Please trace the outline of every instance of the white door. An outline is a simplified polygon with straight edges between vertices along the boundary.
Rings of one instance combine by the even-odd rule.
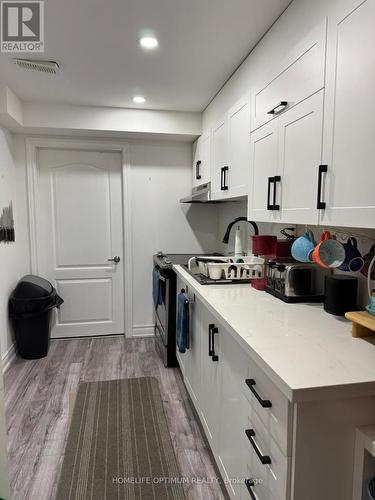
[[[121,157],[119,153],[109,152],[44,149],[39,149],[38,154],[38,205],[36,217],[37,239],[38,274],[51,281],[65,302],[56,313],[52,333],[52,337],[70,337],[124,333],[123,249],[122,212],[122,190]],[[117,263],[110,260],[116,257],[120,259]]]
[[[275,176],[279,175],[278,156],[278,131],[277,120],[274,120],[251,133],[250,144],[251,149],[249,201],[248,202],[249,212],[248,216],[249,220],[269,222],[277,222],[280,218],[280,211],[273,210],[274,200],[276,205],[280,201],[274,198],[275,188],[280,191],[278,183],[275,183]]]
[[[279,123],[279,157],[281,178],[280,193],[281,220],[287,223],[306,224],[318,224],[319,212],[317,208],[318,173],[322,158],[323,99],[323,91],[320,91],[288,111],[277,119]]]
[[[218,122],[212,131],[212,164],[211,168],[212,196],[215,199],[219,199],[226,196],[225,183],[225,179],[227,176],[227,170],[223,170],[228,167],[227,160],[227,121],[225,116],[224,118]]]
[[[326,210],[322,213],[321,222],[326,225],[334,225],[375,228],[375,222],[375,93],[375,0],[356,0],[345,3],[345,9],[340,2],[336,14],[329,19],[327,54],[327,71],[323,160],[328,166],[327,178],[324,200],[327,204]]]
[[[249,166],[250,162],[250,97],[246,95],[233,106],[228,113],[228,171],[226,177],[228,188],[227,196],[231,197],[236,197],[248,195]]]

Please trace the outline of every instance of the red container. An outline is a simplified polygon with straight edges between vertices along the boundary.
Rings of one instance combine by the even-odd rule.
[[[251,280],[251,286],[256,289],[260,291],[264,291],[265,290],[266,282],[267,281],[266,278],[261,278],[263,279],[257,279]]]
[[[275,256],[272,258],[277,258],[275,259],[286,257],[291,257],[291,248],[294,241],[293,239],[280,239],[282,240],[277,240]]]
[[[265,256],[271,256],[275,255],[276,251],[277,241],[277,237],[269,235],[253,235],[252,238],[252,252],[254,255]]]
[[[291,249],[294,239],[282,239],[278,240],[276,236],[266,235],[257,235],[252,237],[252,254],[262,256],[268,259],[273,259],[287,257],[291,257]]]

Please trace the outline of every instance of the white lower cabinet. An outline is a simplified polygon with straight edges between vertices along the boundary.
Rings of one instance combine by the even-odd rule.
[[[290,405],[286,399],[254,363],[245,351],[215,317],[194,295],[183,282],[178,280],[178,290],[184,288],[190,301],[190,348],[184,353],[177,353],[185,384],[196,410],[231,499],[251,499],[249,489],[245,483],[245,479],[255,479],[255,489],[258,500],[286,500],[288,491],[289,461],[286,455],[292,424],[289,415]],[[258,444],[263,454],[271,456],[271,464],[263,464],[245,432],[250,429],[255,431],[254,442]],[[260,394],[272,398],[275,406],[262,405],[263,400]],[[254,382],[253,393],[245,382],[250,376]],[[260,490],[268,492],[261,496]]]
[[[201,328],[201,378],[202,382],[201,399],[199,407],[201,421],[205,431],[207,438],[214,453],[217,452],[218,447],[219,431],[220,392],[221,384],[220,373],[222,365],[220,344],[223,331],[219,328],[215,319],[208,310],[201,306],[202,315]]]

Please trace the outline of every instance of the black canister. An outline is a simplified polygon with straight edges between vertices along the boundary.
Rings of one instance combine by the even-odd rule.
[[[358,310],[357,303],[358,281],[357,277],[342,275],[330,275],[325,277],[325,293],[324,308],[326,312],[338,316],[344,316],[346,312]]]

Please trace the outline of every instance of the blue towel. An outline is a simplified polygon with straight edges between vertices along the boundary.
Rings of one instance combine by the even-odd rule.
[[[179,293],[178,297],[176,335],[177,346],[180,353],[185,353],[187,348],[189,349],[190,334],[189,315],[189,302],[184,293]]]
[[[155,308],[157,308],[157,306],[162,304],[162,296],[160,279],[160,275],[158,271],[154,269],[153,272],[153,300]]]

